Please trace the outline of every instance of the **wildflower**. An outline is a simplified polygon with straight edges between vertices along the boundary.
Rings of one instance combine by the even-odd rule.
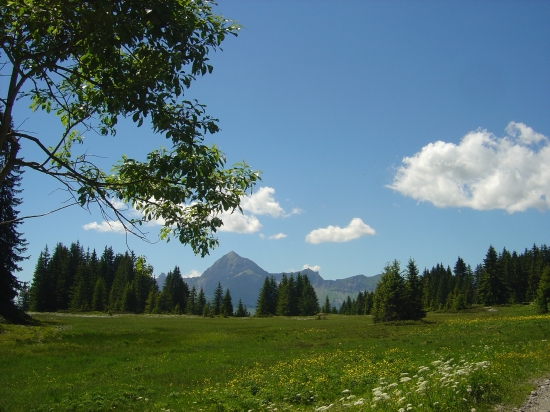
[[[403,376],[400,380],[401,384],[402,383],[412,380],[410,377],[406,376],[404,378]]]

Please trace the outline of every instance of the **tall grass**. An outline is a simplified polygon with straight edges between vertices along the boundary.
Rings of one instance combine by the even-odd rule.
[[[369,317],[331,315],[326,318],[209,318],[173,316],[117,315],[80,316],[65,314],[36,314],[42,325],[27,327],[3,325],[0,335],[0,411],[92,411],[115,410],[150,411],[209,410],[318,410],[443,411],[488,411],[496,404],[519,405],[531,388],[530,379],[550,373],[550,316],[535,315],[530,306],[499,307],[495,312],[480,308],[461,314],[429,314],[425,321],[375,325]]]

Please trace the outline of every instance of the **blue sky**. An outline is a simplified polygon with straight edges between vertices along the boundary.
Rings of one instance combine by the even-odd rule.
[[[244,160],[263,175],[252,196],[243,200],[245,215],[227,217],[225,231],[219,232],[220,246],[204,259],[194,255],[190,248],[175,241],[150,244],[114,231],[102,231],[102,215],[73,207],[41,218],[29,219],[20,228],[29,243],[29,260],[23,263],[20,280],[30,280],[40,251],[59,242],[69,245],[74,240],[101,253],[106,244],[121,253],[130,248],[153,264],[157,275],[179,266],[183,274],[199,274],[230,250],[250,259],[271,273],[312,267],[328,280],[363,274],[370,276],[380,273],[387,262],[397,259],[404,265],[412,256],[421,269],[440,263],[453,266],[459,256],[472,266],[481,263],[489,246],[520,251],[534,244],[548,243],[550,194],[550,1],[451,2],[359,1],[221,1],[216,11],[244,26],[237,38],[227,38],[222,51],[211,55],[214,72],[198,80],[187,94],[207,105],[207,113],[220,119],[221,132],[207,139],[225,151],[229,164]],[[123,154],[139,157],[165,143],[163,137],[123,122],[116,137],[86,136],[84,150],[100,156],[107,169]],[[24,176],[22,215],[35,215],[59,207],[66,198],[53,181],[28,171]],[[30,114],[22,104],[16,113],[16,125],[43,138],[55,140],[58,125],[54,116]],[[154,241],[159,227],[151,226],[149,238]]]

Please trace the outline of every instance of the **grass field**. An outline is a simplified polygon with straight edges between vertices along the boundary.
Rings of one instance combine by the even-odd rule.
[[[373,323],[370,317],[329,315],[325,318],[209,318],[180,316],[35,314],[40,326],[0,325],[0,411],[101,411],[105,410],[162,411],[200,410],[204,411],[293,410],[470,411],[489,411],[497,404],[519,405],[532,388],[531,379],[550,373],[550,316],[536,315],[531,305],[491,308],[477,308],[461,314],[430,313],[424,321],[382,325]]]

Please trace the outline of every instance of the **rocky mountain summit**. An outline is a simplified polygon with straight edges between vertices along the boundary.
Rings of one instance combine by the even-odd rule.
[[[240,298],[245,306],[251,308],[255,307],[259,292],[266,277],[274,276],[277,281],[281,280],[283,273],[270,273],[264,270],[251,260],[240,256],[232,251],[219,259],[199,277],[184,279],[191,289],[194,285],[197,290],[203,288],[208,299],[213,293],[219,282],[224,289],[229,288],[234,304],[236,304]],[[317,294],[320,305],[324,303],[325,297],[328,296],[331,304],[339,306],[348,295],[354,297],[361,291],[369,291],[374,290],[380,275],[370,277],[359,275],[337,280],[324,280],[317,272],[310,269],[305,269],[298,272],[308,277]]]

